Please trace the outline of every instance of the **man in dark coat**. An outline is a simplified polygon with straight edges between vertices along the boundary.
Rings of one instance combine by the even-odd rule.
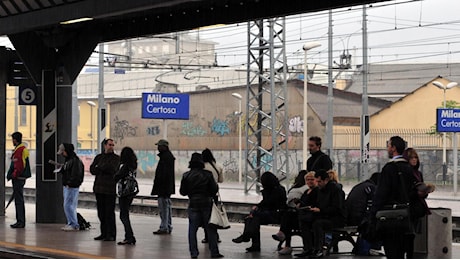
[[[80,230],[80,228],[77,217],[77,209],[79,192],[79,188],[83,181],[84,177],[84,166],[79,157],[75,154],[74,149],[74,145],[69,143],[63,143],[59,145],[58,155],[62,155],[65,159],[65,162],[60,169],[59,173],[63,174],[62,175],[63,193],[63,200],[64,198],[63,206],[67,221],[67,225],[61,229],[64,231],[76,231]]]
[[[332,169],[332,162],[329,156],[321,151],[321,146],[322,142],[320,137],[316,136],[313,136],[309,138],[308,144],[308,148],[311,155],[311,156],[307,161],[307,172],[313,171],[317,172],[315,171],[322,169],[327,171]]]
[[[385,205],[402,204],[407,202],[406,198],[418,197],[412,194],[417,192],[413,184],[416,182],[410,166],[406,160],[402,157],[405,147],[405,142],[400,136],[392,136],[387,144],[387,148],[388,154],[391,159],[383,168],[378,181],[378,185],[375,194],[371,211],[371,215],[375,222],[375,216],[376,212],[384,208]],[[389,258],[405,258],[406,253],[408,258],[412,258],[414,248],[414,234],[401,232],[400,230],[394,230],[381,235],[386,257]],[[401,176],[403,181],[401,183]],[[400,171],[402,175],[399,175]]]
[[[158,195],[158,205],[161,221],[159,229],[153,233],[158,235],[169,234],[172,232],[172,224],[171,215],[172,213],[170,196],[175,193],[175,158],[169,149],[169,142],[161,138],[156,144],[158,147],[159,155],[160,159],[156,167],[154,182],[152,190],[150,195]]]
[[[346,222],[348,226],[358,226],[369,211],[374,196],[378,181],[379,172],[375,172],[369,179],[362,182],[354,186],[349,193],[347,199],[345,203],[346,206],[347,220]]]
[[[224,256],[219,253],[219,250],[217,240],[217,230],[213,225],[208,225],[211,213],[213,198],[219,190],[211,172],[204,169],[204,163],[201,154],[197,153],[193,153],[189,165],[190,171],[184,173],[181,181],[180,192],[181,195],[189,197],[188,211],[189,225],[188,237],[189,243],[189,247],[191,258],[197,258],[199,254],[197,243],[197,236],[196,234],[199,227],[204,227],[205,231],[207,234],[209,245],[208,245],[211,252],[211,258],[220,258]]]
[[[101,234],[93,239],[97,240],[110,241],[115,241],[116,235],[115,210],[116,196],[116,183],[114,179],[114,175],[118,170],[120,159],[120,157],[114,153],[114,143],[113,139],[105,139],[103,142],[104,148],[104,152],[96,156],[90,167],[90,171],[92,175],[95,175],[95,179],[93,188],[96,198],[98,217],[100,221],[100,226]]]
[[[319,258],[323,256],[323,252],[322,248],[324,243],[324,239],[326,231],[330,231],[334,228],[343,227],[345,223],[344,204],[344,194],[340,186],[335,182],[330,180],[329,175],[325,170],[321,169],[314,174],[319,188],[318,192],[316,205],[312,206],[309,210],[313,213],[313,218],[314,220],[311,226],[311,231],[303,228],[302,232],[302,236],[305,237],[304,241],[308,241],[307,237],[313,232],[313,247],[314,251],[305,251],[294,256],[301,257],[309,256],[310,257]],[[304,249],[309,248],[309,245],[304,245]]]

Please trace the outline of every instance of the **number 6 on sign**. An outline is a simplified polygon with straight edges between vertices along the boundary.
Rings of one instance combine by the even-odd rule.
[[[32,86],[20,86],[19,89],[19,105],[36,105],[36,88]]]

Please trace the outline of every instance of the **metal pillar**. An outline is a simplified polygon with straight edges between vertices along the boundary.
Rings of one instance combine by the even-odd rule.
[[[368,96],[367,92],[368,76],[368,56],[367,48],[368,50],[367,33],[367,22],[366,5],[363,5],[363,36],[362,40],[363,44],[363,62],[362,66],[363,80],[362,107],[361,126],[361,160],[362,164],[361,173],[361,177],[365,178],[369,175],[368,172],[368,165],[370,145],[370,140],[368,106]]]
[[[267,28],[264,28],[264,20],[260,20],[248,22],[247,104],[246,111],[246,159],[244,176],[246,193],[255,186],[256,192],[260,192],[260,175],[266,171],[271,171],[281,180],[287,177],[289,173],[289,154],[287,142],[288,128],[288,119],[286,98],[287,94],[287,74],[285,44],[285,17],[266,19]],[[264,70],[264,57],[268,58],[269,64],[268,70]],[[264,38],[264,29],[268,31],[269,38]],[[268,98],[270,102],[262,102]]]
[[[104,95],[104,44],[100,42],[99,47],[99,62],[98,95],[98,108],[97,125],[97,154],[102,152],[102,142],[106,137],[106,109]],[[131,42],[132,41],[128,40],[129,51],[131,48]],[[129,55],[129,59],[131,58]]]
[[[6,94],[7,76],[8,62],[9,60],[7,51],[5,47],[0,46],[0,116],[0,136],[6,137]],[[5,216],[5,173],[6,171],[5,166],[4,159],[6,155],[5,148],[6,150],[6,142],[5,138],[0,138],[0,158],[3,158],[3,163],[0,163],[0,190],[1,188],[0,197],[0,216]]]
[[[333,147],[333,104],[334,100],[333,95],[333,75],[332,71],[333,61],[333,37],[332,10],[329,10],[329,18],[328,41],[328,91],[327,95],[328,113],[326,125],[326,147],[327,153],[332,159]]]

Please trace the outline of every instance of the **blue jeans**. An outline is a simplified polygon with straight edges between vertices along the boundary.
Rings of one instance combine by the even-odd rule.
[[[170,197],[160,197],[159,195],[158,200],[158,205],[160,217],[161,221],[159,229],[163,231],[173,232],[172,231],[172,227],[171,214],[172,216],[171,202]]]
[[[189,246],[191,257],[197,257],[199,254],[197,243],[197,231],[200,227],[204,227],[206,234],[207,232],[208,238],[209,248],[212,256],[218,255],[219,251],[217,241],[217,229],[210,226],[208,224],[211,212],[211,205],[206,208],[188,208],[189,228],[188,232]]]
[[[74,228],[79,228],[76,209],[77,209],[79,192],[79,188],[72,188],[64,185],[63,190],[63,196],[64,200],[63,205],[64,210],[67,220],[67,225],[68,225]]]

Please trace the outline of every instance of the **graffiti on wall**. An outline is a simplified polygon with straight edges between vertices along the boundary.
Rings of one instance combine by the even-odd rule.
[[[271,170],[271,166],[270,165],[273,160],[273,157],[271,155],[267,154],[266,154],[261,157],[261,165],[263,165],[263,168],[260,169],[264,171],[269,171]],[[257,159],[255,155],[253,155],[252,160],[252,165],[255,166],[257,165]]]
[[[198,136],[203,136],[209,133],[202,127],[202,125],[206,125],[206,122],[204,118],[200,118],[199,116],[195,114],[190,116],[190,120],[183,123],[182,126],[181,134],[184,135],[191,137]]]
[[[290,132],[295,134],[296,133],[303,133],[303,128],[304,126],[303,121],[300,116],[295,116],[289,119],[289,130]]]
[[[137,127],[135,127],[131,126],[129,122],[126,120],[120,120],[117,115],[114,118],[114,124],[113,129],[112,136],[117,143],[122,144],[125,137],[136,136],[137,134]]]
[[[215,118],[214,118],[212,122],[210,123],[211,133],[215,133],[221,136],[227,135],[230,134],[230,130],[229,123],[227,120],[223,120]]]
[[[181,134],[191,137],[196,136],[202,136],[208,133],[203,129],[201,125],[194,125],[193,122],[184,122],[182,126],[182,129]]]
[[[137,151],[138,163],[138,168],[143,175],[146,175],[146,173],[151,173],[155,172],[155,170],[157,162],[156,152],[154,151],[147,151],[143,150],[141,151]]]
[[[160,134],[160,127],[158,126],[154,126],[150,127],[147,127],[146,130],[146,134],[148,135],[155,136],[159,134]]]
[[[223,170],[225,174],[225,175],[229,176],[229,177],[234,175],[238,173],[238,165],[237,160],[233,158],[229,158],[229,159],[224,160],[222,166],[223,164]]]

